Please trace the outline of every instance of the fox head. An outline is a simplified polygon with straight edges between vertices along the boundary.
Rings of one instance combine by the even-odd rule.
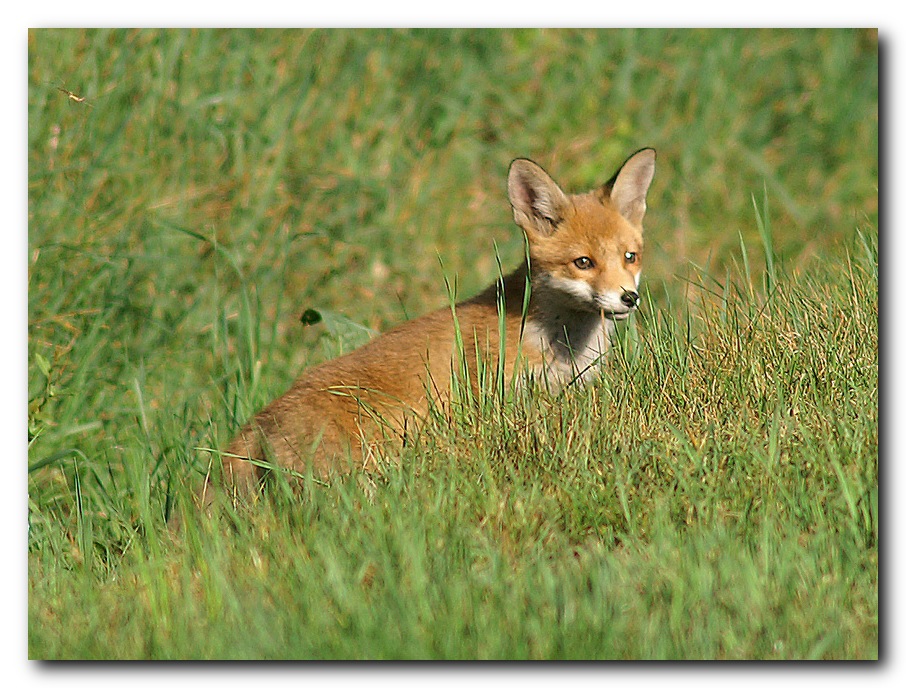
[[[647,147],[630,156],[613,177],[601,187],[585,194],[567,195],[541,167],[527,159],[516,159],[511,165],[508,178],[508,192],[516,223],[522,228],[528,238],[532,280],[557,293],[576,310],[598,312],[613,320],[626,318],[639,302],[638,286],[640,277],[643,243],[642,221],[646,208],[646,195],[654,174],[656,156],[653,149]]]

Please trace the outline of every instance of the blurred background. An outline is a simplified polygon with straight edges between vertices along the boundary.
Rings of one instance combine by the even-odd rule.
[[[644,146],[658,149],[658,168],[648,201],[643,287],[657,309],[695,296],[690,276],[738,270],[744,245],[753,264],[764,259],[753,200],[769,216],[776,258],[789,272],[805,272],[819,260],[842,260],[855,232],[878,233],[878,43],[876,30],[32,30],[28,37],[29,401],[30,463],[76,441],[86,450],[118,451],[124,427],[149,437],[148,413],[156,412],[191,444],[214,441],[201,436],[219,423],[235,382],[251,383],[260,402],[284,390],[298,371],[397,323],[448,303],[444,275],[456,283],[459,298],[470,296],[495,278],[499,260],[507,271],[520,261],[524,245],[505,196],[507,167],[514,157],[529,157],[543,166],[567,191],[583,191],[605,182],[629,154]],[[323,323],[305,327],[299,317],[310,308],[324,315]]]

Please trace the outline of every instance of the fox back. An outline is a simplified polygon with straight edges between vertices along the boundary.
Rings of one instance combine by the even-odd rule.
[[[248,492],[261,483],[269,467],[323,475],[355,465],[367,468],[420,424],[433,405],[443,408],[450,400],[455,371],[462,371],[477,393],[480,361],[503,371],[506,384],[530,379],[554,389],[595,376],[616,320],[626,319],[638,305],[646,195],[654,174],[655,152],[649,148],[634,153],[608,182],[587,194],[567,195],[540,166],[524,158],[512,162],[508,178],[508,193],[516,224],[526,233],[529,258],[512,272],[471,299],[403,323],[355,351],[305,371],[286,392],[255,415],[240,431],[223,454],[221,478],[233,491]],[[211,476],[205,483],[205,502],[210,502]]]

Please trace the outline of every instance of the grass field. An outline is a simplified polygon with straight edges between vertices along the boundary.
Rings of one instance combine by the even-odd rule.
[[[198,31],[36,30],[28,40],[28,510],[28,649],[30,658],[693,659],[870,659],[878,657],[878,52],[876,32],[840,30],[578,31]],[[604,183],[628,154],[645,145],[658,149],[658,168],[649,198],[642,309],[619,335],[600,382],[556,397],[537,391],[432,420],[395,467],[336,479],[203,519],[188,504],[209,461],[251,413],[287,387],[302,369],[360,344],[375,331],[448,303],[445,277],[469,296],[519,261],[524,247],[506,198],[506,167],[515,156],[535,159],[569,191]],[[320,325],[299,322],[308,308],[324,316]],[[183,518],[179,530],[166,525],[174,511]]]

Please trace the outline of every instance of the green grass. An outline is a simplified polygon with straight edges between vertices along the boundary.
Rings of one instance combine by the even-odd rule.
[[[878,654],[878,58],[876,33],[868,31],[39,31],[29,33],[28,644],[30,658],[670,658],[877,658]],[[359,345],[372,331],[447,304],[446,278],[469,296],[519,260],[524,247],[506,201],[506,169],[512,157],[533,157],[570,191],[604,182],[629,153],[645,145],[658,148],[658,169],[649,198],[643,308],[621,334],[599,383],[555,397],[536,391],[431,421],[395,468],[349,476],[204,520],[187,506],[207,462],[253,411],[285,389],[301,369]],[[310,308],[324,316],[320,324],[299,322]],[[178,531],[165,524],[174,510],[184,518]]]

